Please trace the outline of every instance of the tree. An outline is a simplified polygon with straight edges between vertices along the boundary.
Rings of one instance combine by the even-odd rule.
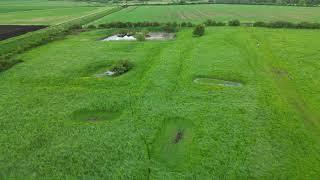
[[[202,36],[203,36],[205,32],[205,25],[204,24],[200,24],[196,26],[193,32],[194,37],[195,36],[199,36],[197,37]]]

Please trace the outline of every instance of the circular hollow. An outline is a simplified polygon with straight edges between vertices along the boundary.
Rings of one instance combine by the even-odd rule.
[[[242,84],[238,82],[228,81],[219,79],[203,77],[199,77],[194,79],[194,82],[198,84],[209,85],[213,85],[229,87],[237,87],[242,86]]]
[[[95,122],[112,120],[117,118],[120,116],[120,112],[114,111],[100,110],[96,110],[80,109],[82,110],[75,111],[72,115],[72,119],[79,121],[88,122]]]

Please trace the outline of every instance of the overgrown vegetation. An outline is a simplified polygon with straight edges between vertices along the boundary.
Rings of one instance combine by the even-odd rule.
[[[128,60],[121,60],[117,62],[110,70],[110,71],[114,72],[114,76],[118,76],[127,72],[131,69],[133,68],[133,64]]]
[[[205,31],[205,25],[204,24],[200,24],[198,25],[194,28],[193,33],[194,36],[198,36],[199,37],[204,35]]]
[[[255,27],[259,27],[276,28],[287,28],[304,29],[320,29],[320,23],[315,23],[305,22],[295,23],[284,21],[266,22],[258,21],[260,22],[256,22],[252,25]]]
[[[238,20],[230,20],[228,23],[229,26],[240,26],[240,21]]]

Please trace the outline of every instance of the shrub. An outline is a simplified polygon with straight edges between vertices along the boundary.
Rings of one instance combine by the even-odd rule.
[[[253,23],[253,26],[256,27],[266,27],[269,25],[267,23],[260,21]]]
[[[183,22],[179,25],[182,27],[187,27],[187,23],[185,22]]]
[[[216,26],[217,23],[215,23],[217,22],[211,19],[207,19],[209,20],[206,20],[204,24],[207,26]]]
[[[227,24],[223,22],[218,22],[217,21],[216,26],[225,26]]]
[[[194,25],[190,22],[188,22],[187,25],[187,27],[193,27]]]
[[[205,32],[205,25],[201,24],[200,24],[196,26],[193,32],[193,35],[196,36],[203,36]]]
[[[230,20],[228,23],[229,26],[240,26],[240,21],[238,20]]]
[[[178,31],[177,30],[177,25],[175,24],[170,23],[166,23],[163,28],[164,31],[170,33]]]
[[[97,27],[94,25],[90,25],[89,24],[88,29],[95,29]]]
[[[127,72],[131,69],[132,69],[133,65],[127,60],[121,60],[115,64],[111,69],[111,71],[115,73],[114,75],[119,75],[123,74]]]
[[[293,23],[284,21],[274,21],[276,22],[272,22],[268,24],[268,27],[275,28],[294,28],[297,26]]]
[[[82,26],[79,24],[75,24],[71,26],[70,26],[69,30],[73,30],[82,29]]]
[[[308,29],[320,29],[320,23],[313,23],[305,22],[301,22],[302,23],[298,23],[296,26],[296,28],[303,29],[303,28]]]

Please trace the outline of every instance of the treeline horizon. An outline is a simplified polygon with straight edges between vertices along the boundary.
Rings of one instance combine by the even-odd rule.
[[[189,4],[187,3],[196,4],[210,3],[215,4],[241,4],[256,5],[272,5],[293,6],[319,6],[320,4],[320,0],[203,0],[171,0],[173,1],[166,3],[169,4]],[[75,1],[96,2],[107,3],[117,3],[136,2],[144,3],[153,2],[158,2],[160,1],[148,0],[72,0]]]

